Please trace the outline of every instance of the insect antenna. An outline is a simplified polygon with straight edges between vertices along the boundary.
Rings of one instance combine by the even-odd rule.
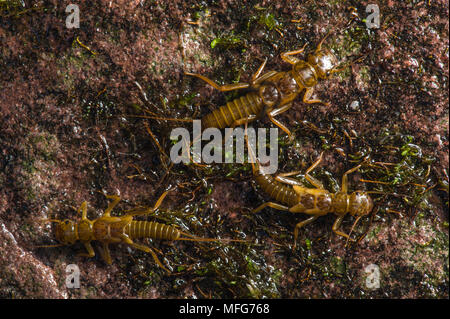
[[[180,234],[186,237],[183,237],[176,240],[188,241],[207,242],[248,242],[245,240],[233,239],[229,239],[205,238],[197,237],[184,232],[181,232],[180,230]]]
[[[61,223],[61,220],[55,219],[40,219],[40,222],[43,223],[50,223],[52,222],[57,223]]]
[[[52,245],[43,245],[33,246],[33,248],[43,248],[56,247],[60,247],[65,245],[63,244],[54,244]]]
[[[169,118],[156,116],[141,115],[137,115],[125,114],[122,116],[126,117],[143,118],[148,119],[163,120],[168,121],[187,122],[193,122],[193,119],[183,119]]]
[[[32,246],[34,247],[32,248],[41,248],[56,247],[60,247],[65,245],[63,244],[59,243],[61,244],[45,245]],[[50,222],[57,223],[61,223],[61,220],[55,219],[40,219],[39,222],[42,223],[52,223]]]
[[[143,118],[159,120],[173,121],[182,122],[191,122],[194,120],[192,119],[183,119],[167,118],[158,116],[158,114],[149,110],[144,109],[144,112],[151,114],[151,116],[145,115],[125,115],[123,116],[130,117]],[[134,83],[139,90],[140,95],[146,106],[149,107],[153,108],[155,106],[150,103],[150,102],[147,97],[147,96],[142,87],[136,80]]]
[[[344,70],[348,67],[349,67],[358,62],[360,62],[367,57],[370,52],[370,51],[358,57],[353,60],[341,63],[336,68],[331,71],[331,73],[335,73],[340,72]]]

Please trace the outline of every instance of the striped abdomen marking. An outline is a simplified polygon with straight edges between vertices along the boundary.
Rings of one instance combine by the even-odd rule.
[[[215,110],[211,113],[206,115],[202,118],[202,127],[204,128],[215,127],[221,129],[227,127],[231,127],[233,123],[237,120],[241,119],[246,118],[250,115],[254,115],[258,116],[262,110],[263,106],[262,99],[255,92],[251,92],[229,102],[225,105]]]
[[[177,240],[180,236],[180,231],[172,226],[159,223],[155,222],[141,221],[133,221],[125,227],[125,233],[131,238],[143,238],[147,237],[156,239]]]
[[[279,182],[274,179],[272,175],[260,175],[255,178],[257,183],[263,190],[267,194],[273,199],[290,207],[294,206],[298,203],[299,199],[297,193],[291,188],[286,186]]]

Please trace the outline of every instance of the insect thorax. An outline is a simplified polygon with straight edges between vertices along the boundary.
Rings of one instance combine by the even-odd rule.
[[[293,74],[299,86],[301,85],[302,87],[309,88],[315,86],[317,83],[317,75],[315,70],[313,66],[307,62],[303,61],[299,61],[301,62],[296,63],[293,68]]]

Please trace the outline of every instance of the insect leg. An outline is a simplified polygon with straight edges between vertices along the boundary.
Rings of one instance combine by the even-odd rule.
[[[319,181],[315,178],[309,175],[309,173],[317,167],[320,163],[322,159],[323,153],[322,151],[317,161],[313,163],[311,167],[309,167],[305,173],[305,179],[306,179],[315,187],[319,189],[324,189],[324,187],[320,181]]]
[[[267,62],[267,58],[266,58],[255,73],[253,75],[251,81],[252,85],[255,81],[255,80],[259,78]]]
[[[362,166],[360,165],[357,166],[349,170],[343,174],[342,179],[341,187],[341,191],[345,193],[347,192],[348,184],[348,174],[349,174],[357,170]]]
[[[258,84],[263,82],[272,76],[278,73],[279,72],[274,71],[270,71],[261,76],[261,74],[267,62],[267,57],[265,60],[258,69],[252,77],[251,81],[251,85],[254,86]]]
[[[288,207],[277,203],[271,202],[267,202],[262,204],[252,211],[253,213],[257,213],[258,212],[266,207],[270,207],[275,209],[288,211],[289,209]]]
[[[90,242],[85,242],[83,243],[87,251],[87,253],[80,253],[77,255],[87,257],[91,258],[95,256],[95,253],[93,248]]]
[[[354,241],[354,239],[351,239],[348,234],[345,233],[339,230],[339,228],[345,216],[339,216],[334,223],[332,227],[333,232],[337,233],[336,234],[344,237],[351,241]]]
[[[303,100],[304,103],[310,104],[317,103],[321,103],[327,106],[328,106],[331,104],[327,102],[323,102],[322,100],[318,99],[311,99],[312,94],[313,92],[313,88],[309,88],[307,89],[306,89],[305,93],[302,100]]]
[[[153,211],[157,210],[168,193],[170,191],[167,191],[163,193],[159,198],[155,204],[153,208]]]
[[[272,116],[276,116],[286,111],[292,107],[292,103],[288,103],[288,104],[282,106],[276,109],[271,110],[269,113]]]
[[[151,254],[154,259],[154,260],[159,266],[170,274],[170,271],[165,267],[163,265],[159,260],[155,252],[149,247],[144,245],[138,244],[133,242],[130,245],[137,249],[138,249]]]
[[[252,86],[255,86],[263,82],[268,79],[274,75],[278,73],[279,72],[274,71],[270,71],[257,78],[251,82]]]
[[[293,178],[290,178],[286,176],[278,175],[274,179],[280,182],[285,184],[292,185],[304,186],[301,182]]]
[[[102,256],[106,263],[108,264],[112,264],[112,261],[109,249],[108,243],[103,243],[103,247]]]
[[[307,42],[302,48],[294,51],[290,51],[281,53],[281,56],[282,60],[288,63],[293,65],[299,62],[300,60],[300,59],[290,56],[297,54],[302,53],[307,45]]]
[[[299,174],[302,172],[300,171],[292,171],[290,172],[280,173],[276,175],[279,176],[286,177]]]
[[[350,236],[353,230],[358,223],[362,216],[358,216],[355,221],[351,228],[351,229],[349,233],[349,237]],[[347,241],[346,246],[347,246],[349,239],[347,239]],[[359,239],[358,242],[360,241]]]
[[[247,83],[239,83],[223,85],[221,86],[217,84],[210,79],[202,75],[194,73],[186,72],[184,74],[196,77],[206,82],[213,87],[218,90],[222,92],[230,91],[240,89],[247,88],[251,85]]]
[[[281,129],[290,137],[291,137],[291,133],[289,129],[287,128],[280,122],[271,116],[269,112],[268,115],[268,116],[272,123],[279,127]]]
[[[256,115],[252,114],[251,114],[247,117],[235,120],[231,125],[231,128],[233,128],[255,120],[257,117]]]
[[[77,212],[78,213],[82,212],[82,219],[87,219],[87,203],[88,202],[84,201],[79,208]]]
[[[317,219],[320,216],[316,215],[296,224],[294,231],[294,244],[293,248],[295,249],[298,235],[299,229],[311,223]]]
[[[292,107],[292,103],[289,103],[279,108],[272,110],[269,112],[267,112],[267,114],[270,120],[277,126],[290,136],[291,136],[291,132],[281,123],[278,120],[274,119],[274,116],[278,115],[286,111],[290,108]]]
[[[153,212],[157,210],[161,204],[168,193],[170,191],[167,191],[163,193],[159,198],[152,209],[146,209],[140,210],[138,209],[127,212],[127,215],[130,216],[145,215]]]
[[[188,150],[187,155],[188,156],[190,161],[195,165],[199,167],[206,167],[209,165],[206,165],[195,162],[191,155],[191,148],[194,144],[195,142],[200,140],[201,138],[201,134],[198,136],[193,138],[193,141],[188,144],[188,141],[184,141],[185,144],[187,149]]]
[[[105,196],[109,199],[113,199],[113,202],[111,202],[105,211],[103,215],[103,216],[108,217],[110,216],[110,213],[116,205],[120,202],[121,198],[119,196],[115,195],[107,195]]]

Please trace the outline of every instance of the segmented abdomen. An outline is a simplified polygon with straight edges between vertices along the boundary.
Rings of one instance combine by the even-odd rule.
[[[159,223],[155,222],[141,221],[133,221],[125,227],[125,233],[131,238],[143,238],[147,237],[156,239],[177,240],[180,236],[179,230],[172,226]]]
[[[250,115],[254,115],[258,116],[262,110],[263,106],[262,99],[255,92],[251,92],[229,102],[225,105],[215,110],[211,113],[206,115],[202,118],[202,127],[205,128],[213,127],[220,128],[231,127],[234,121],[239,119],[246,118]]]
[[[255,178],[257,184],[261,187],[264,192],[270,196],[270,197],[278,202],[285,204],[290,207],[294,206],[298,203],[299,199],[297,194],[292,188],[288,187],[277,181],[276,181],[272,175],[260,175]]]

